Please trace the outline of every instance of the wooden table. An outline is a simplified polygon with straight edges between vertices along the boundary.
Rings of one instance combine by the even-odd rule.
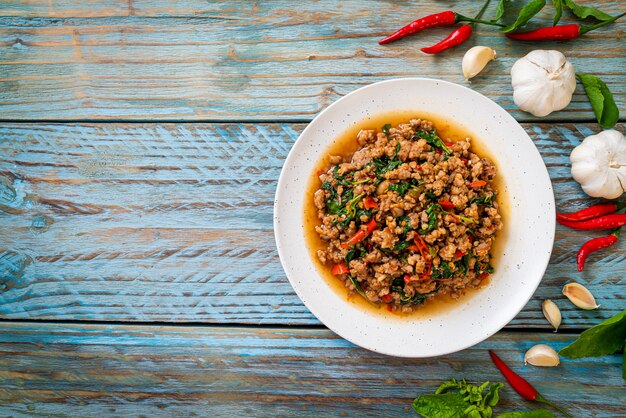
[[[554,186],[558,210],[577,210],[593,202],[571,178],[568,154],[585,136],[600,131],[581,85],[567,108],[539,120],[517,109],[512,100],[509,71],[514,61],[539,45],[511,42],[483,25],[469,43],[494,46],[499,58],[469,84],[461,76],[460,61],[467,45],[432,58],[417,49],[444,37],[450,29],[434,29],[412,39],[381,47],[375,41],[413,18],[450,7],[451,2],[348,0],[337,2],[154,0],[26,1],[0,0],[0,416],[413,416],[410,401],[453,375],[475,382],[504,380],[488,360],[487,349],[495,349],[549,399],[559,399],[574,416],[626,416],[626,393],[618,355],[574,361],[565,359],[559,368],[542,369],[522,365],[523,351],[541,341],[558,349],[573,340],[580,331],[625,309],[626,245],[593,255],[583,273],[576,272],[573,255],[588,234],[557,227],[553,256],[539,289],[521,313],[498,335],[461,353],[425,360],[394,359],[357,348],[326,329],[299,301],[280,266],[272,234],[272,206],[277,178],[286,155],[306,123],[334,100],[366,84],[395,77],[430,76],[469,86],[499,103],[520,121],[544,157]],[[541,48],[562,50],[580,72],[595,73],[609,85],[623,116],[626,108],[624,23],[617,23],[568,43],[543,43]],[[597,311],[579,311],[561,296],[561,286],[570,279],[586,284],[602,305]],[[555,335],[542,315],[540,305],[545,298],[557,299],[564,316],[562,328]],[[500,410],[532,408],[506,385]],[[619,1],[595,1],[606,13],[624,12]],[[475,14],[476,2],[454,2],[455,10]],[[543,16],[547,25],[552,10],[547,7]]]

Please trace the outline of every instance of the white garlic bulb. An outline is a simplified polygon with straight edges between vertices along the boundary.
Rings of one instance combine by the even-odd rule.
[[[542,117],[566,107],[570,102],[576,86],[576,81],[574,67],[561,52],[552,50],[534,50],[516,62],[511,69],[512,84],[514,91],[514,102],[522,110],[529,112],[538,117]]]
[[[611,129],[585,138],[582,143],[575,148],[570,155],[572,176],[589,196],[610,199],[615,199],[621,196],[626,190],[626,140],[623,134],[615,130]]]

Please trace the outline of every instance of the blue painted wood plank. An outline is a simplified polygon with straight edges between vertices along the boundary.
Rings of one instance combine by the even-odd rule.
[[[363,85],[390,78],[419,76],[434,77],[468,85],[499,103],[520,120],[537,120],[528,114],[520,111],[513,104],[509,72],[514,61],[534,48],[558,49],[571,59],[577,71],[594,73],[602,78],[612,90],[622,114],[626,108],[626,92],[622,85],[626,72],[625,49],[620,35],[624,29],[623,21],[590,33],[582,39],[570,42],[550,42],[539,45],[514,42],[482,25],[468,44],[437,57],[425,56],[418,47],[435,43],[449,32],[449,28],[433,29],[411,39],[385,46],[378,45],[377,40],[418,16],[451,7],[470,14],[478,7],[474,2],[444,2],[429,0],[412,2],[344,1],[339,5],[333,1],[303,2],[295,9],[291,1],[256,2],[252,8],[247,1],[228,2],[144,0],[126,2],[94,1],[80,5],[62,1],[0,2],[0,118],[27,120],[126,119],[156,120],[308,120],[336,99]],[[498,59],[470,84],[462,78],[460,64],[463,53],[474,44],[490,45],[498,51]],[[579,85],[568,108],[542,120],[592,121],[594,116],[583,90]],[[619,1],[595,1],[597,5],[608,13],[616,14],[623,11]],[[547,7],[538,21],[547,24],[551,9]]]
[[[319,324],[292,291],[278,260],[272,235],[272,206],[276,182],[285,157],[304,125],[295,124],[115,124],[0,124],[0,314],[1,318],[235,323],[256,324]],[[583,274],[576,271],[574,260],[577,249],[591,234],[558,227],[552,260],[537,294],[509,326],[549,328],[539,308],[544,297],[557,300],[564,314],[563,329],[587,327],[622,311],[626,282],[626,247],[621,243],[611,249],[592,255]],[[584,137],[600,129],[594,124],[523,124],[544,157],[553,183],[559,211],[574,211],[593,202],[570,177],[569,153]],[[561,286],[571,278],[587,285],[602,306],[598,311],[580,311],[561,296]]]
[[[325,329],[270,329],[214,327],[163,327],[104,325],[22,324],[0,323],[0,413],[4,416],[97,416],[288,416],[413,416],[409,403],[418,395],[433,392],[440,382],[451,377],[464,377],[473,382],[505,381],[490,361],[486,349],[496,350],[509,365],[534,384],[546,398],[557,401],[575,416],[614,417],[623,413],[626,400],[618,355],[576,360],[563,359],[558,368],[538,368],[523,365],[523,353],[535,343],[546,343],[558,349],[574,339],[573,335],[501,333],[476,346],[458,353],[431,359],[416,360],[386,357],[356,347]],[[527,410],[539,407],[523,400],[505,382],[498,411]]]

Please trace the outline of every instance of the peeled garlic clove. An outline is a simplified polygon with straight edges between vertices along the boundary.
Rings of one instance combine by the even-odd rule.
[[[463,74],[466,79],[471,79],[480,73],[488,63],[496,58],[496,52],[491,48],[483,46],[474,46],[466,52],[462,60],[462,66]]]
[[[601,305],[597,305],[594,296],[590,292],[590,291],[583,286],[577,283],[573,282],[565,285],[562,292],[573,304],[582,309],[588,310],[592,310],[597,308]]]
[[[546,367],[551,367],[559,365],[560,361],[558,354],[553,348],[545,344],[539,344],[530,348],[526,353],[524,357],[525,364],[530,364],[535,366]]]
[[[557,305],[550,299],[546,299],[542,304],[542,310],[545,317],[551,325],[555,328],[555,333],[557,330],[561,323],[562,318],[561,313]]]

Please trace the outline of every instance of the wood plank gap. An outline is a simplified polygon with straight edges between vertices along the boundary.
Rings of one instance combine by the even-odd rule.
[[[274,329],[297,330],[323,330],[328,328],[322,324],[300,325],[288,325],[277,323],[258,324],[222,323],[212,323],[191,321],[181,322],[149,321],[142,321],[132,322],[128,321],[78,320],[55,320],[47,319],[43,320],[33,319],[0,319],[0,325],[17,323],[49,325],[55,324],[62,325],[109,325],[132,326],[153,326],[157,327],[161,326],[176,327],[224,328],[245,329],[263,329],[267,330]],[[509,327],[511,328],[504,328],[498,332],[525,334],[533,334],[550,333],[544,328],[537,327],[527,328]],[[578,335],[586,329],[575,329],[567,329],[557,332],[561,335]]]

